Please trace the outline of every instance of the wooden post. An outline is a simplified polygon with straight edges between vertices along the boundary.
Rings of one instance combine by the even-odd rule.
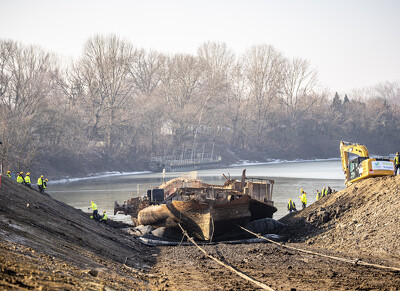
[[[163,172],[163,177],[162,175],[163,181],[162,179],[163,183],[162,181],[163,185],[165,182],[165,177],[166,171],[164,167],[162,174]]]

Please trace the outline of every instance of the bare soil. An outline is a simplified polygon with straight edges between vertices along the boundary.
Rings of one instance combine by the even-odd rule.
[[[105,225],[92,220],[83,212],[3,177],[0,193],[0,289],[91,290],[258,290],[257,286],[247,281],[208,258],[194,246],[160,247],[148,247],[139,243],[123,229],[124,225],[113,223]],[[279,234],[284,236],[287,245],[331,255],[389,266],[400,267],[400,255],[398,238],[400,233],[399,214],[400,176],[365,180],[316,202],[302,211],[289,214],[280,220],[287,225]],[[207,252],[255,279],[277,290],[400,290],[400,272],[351,264],[289,250],[270,243],[244,244],[220,244],[203,246]]]

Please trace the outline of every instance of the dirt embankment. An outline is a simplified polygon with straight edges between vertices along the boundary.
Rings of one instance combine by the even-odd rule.
[[[256,286],[210,260],[195,247],[189,246],[147,248],[121,230],[95,222],[82,212],[3,177],[3,184],[0,190],[0,289],[31,289],[35,288],[73,290],[125,290],[129,289],[154,290],[257,290]],[[368,179],[320,200],[301,211],[287,215],[280,220],[288,225],[279,233],[286,238],[288,245],[350,259],[359,258],[363,261],[395,267],[400,267],[398,235],[400,230],[399,215],[400,176]],[[302,253],[267,243],[232,245],[221,243],[203,247],[211,254],[217,258],[276,290],[400,290],[400,272],[351,264]]]
[[[42,287],[49,290],[58,289],[101,289],[106,286],[115,289],[135,289],[148,286],[149,282],[143,273],[155,263],[153,251],[143,246],[122,231],[95,221],[91,219],[83,212],[51,198],[3,176],[0,192],[0,286],[12,289],[20,287],[29,289]]]
[[[400,175],[395,177],[391,176],[367,179],[356,183],[343,190],[323,198],[302,211],[285,216],[280,220],[288,225],[282,233],[289,241],[305,242],[306,244],[337,251],[359,257],[392,260],[398,264],[400,260]]]

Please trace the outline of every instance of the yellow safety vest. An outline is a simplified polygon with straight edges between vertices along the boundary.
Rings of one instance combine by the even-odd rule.
[[[94,209],[92,210],[97,210],[97,205],[94,203],[92,203],[90,208]]]
[[[307,200],[306,195],[304,192],[300,197],[301,198],[301,202],[304,202],[302,203],[307,204]]]
[[[23,183],[24,181],[24,179],[22,175],[19,175],[17,178],[17,182],[19,183]]]
[[[102,220],[107,220],[107,214],[104,214],[102,218]]]
[[[31,180],[29,176],[26,176],[25,178],[25,182],[29,184],[31,184]]]
[[[42,186],[43,184],[43,179],[40,177],[38,180],[37,184],[39,185],[37,186]]]

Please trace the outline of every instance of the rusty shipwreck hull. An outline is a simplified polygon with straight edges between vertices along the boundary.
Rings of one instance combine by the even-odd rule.
[[[214,204],[202,203],[196,200],[184,201],[174,201],[166,205],[175,218],[188,233],[199,240],[212,240],[212,238],[219,238],[230,233],[238,229],[237,225],[244,226],[250,221],[251,214],[249,210],[249,205],[250,197],[246,195],[237,199],[220,204]]]
[[[243,195],[242,197],[225,203],[210,203],[200,202],[196,199],[192,199],[187,201],[173,201],[167,204],[153,205],[143,209],[138,213],[137,222],[140,225],[151,225],[155,227],[165,227],[179,229],[178,223],[192,236],[201,240],[210,240],[214,237],[220,237],[227,233],[238,229],[236,225],[244,226],[250,221],[251,215],[249,208],[251,198],[247,195]]]
[[[196,179],[188,179],[176,178],[162,185],[158,189],[163,188],[165,201],[160,202],[149,200],[149,195],[144,201],[137,198],[133,198],[122,206],[115,204],[115,211],[122,211],[126,214],[130,214],[135,225],[151,225],[155,227],[165,227],[179,230],[179,224],[192,236],[200,240],[209,240],[222,238],[239,231],[238,226],[246,226],[249,222],[265,218],[271,218],[277,210],[272,201],[273,180],[261,178],[247,178],[244,169],[241,181],[234,179],[229,179],[224,175],[227,181],[224,185],[210,185]]]
[[[178,223],[192,236],[200,240],[206,240],[219,239],[226,237],[239,230],[238,226],[245,226],[256,217],[271,218],[276,209],[275,207],[266,203],[260,203],[251,199],[249,195],[242,195],[231,201],[219,202],[213,201],[201,202],[196,199],[191,199],[187,201],[173,201],[166,204],[155,205],[145,208],[139,212],[137,220],[139,225],[151,225],[155,227],[165,227],[172,228],[179,230]],[[251,209],[258,211],[251,213]]]

